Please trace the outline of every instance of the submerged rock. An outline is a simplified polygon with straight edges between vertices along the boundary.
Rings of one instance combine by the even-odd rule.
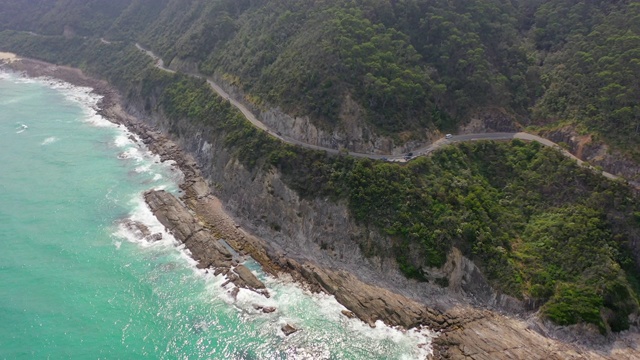
[[[133,233],[137,238],[141,239],[146,238],[151,235],[151,233],[148,227],[144,224],[140,222],[133,220],[125,220],[123,223],[126,229]]]
[[[163,236],[161,233],[155,233],[151,235],[146,237],[147,240],[151,242],[153,242],[157,241],[162,240]]]
[[[237,300],[237,296],[239,292],[240,289],[237,287],[235,287],[229,292],[233,299],[236,300]]]

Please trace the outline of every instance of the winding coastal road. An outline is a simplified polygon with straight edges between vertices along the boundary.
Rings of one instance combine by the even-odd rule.
[[[442,147],[453,143],[486,140],[507,140],[518,139],[528,141],[535,141],[545,146],[556,148],[566,156],[576,161],[579,165],[587,167],[595,171],[612,180],[620,179],[620,177],[610,173],[598,170],[586,163],[569,152],[563,149],[557,144],[549,140],[536,135],[523,132],[511,133],[502,132],[492,133],[485,133],[454,135],[447,138],[442,138],[431,144],[426,145],[406,154],[397,155],[393,154],[376,154],[352,152],[346,152],[336,149],[324,147],[306,143],[280,134],[269,127],[258,119],[246,106],[234,99],[217,84],[212,79],[200,74],[188,73],[188,75],[206,80],[213,90],[220,96],[227,100],[235,107],[256,127],[266,132],[270,135],[286,143],[309,149],[316,150],[325,151],[332,154],[339,154],[341,153],[356,157],[395,162],[407,162],[419,156],[427,155],[436,150]],[[136,43],[135,46],[153,59],[157,68],[172,73],[177,72],[166,67],[162,59],[151,51]],[[628,183],[640,189],[640,183],[632,182]]]

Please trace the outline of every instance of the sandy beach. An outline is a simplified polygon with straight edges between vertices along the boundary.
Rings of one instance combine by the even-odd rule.
[[[15,54],[7,52],[0,52],[0,63],[10,63],[20,59],[15,55]]]

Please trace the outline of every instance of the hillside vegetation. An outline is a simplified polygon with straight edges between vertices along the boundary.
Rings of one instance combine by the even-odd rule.
[[[257,99],[282,106],[292,113],[311,114],[323,127],[336,125],[345,97],[353,98],[366,112],[368,121],[384,133],[452,128],[476,112],[500,107],[522,121],[548,126],[568,121],[631,149],[637,149],[638,113],[638,6],[626,1],[427,1],[323,1],[271,0],[162,1],[144,0],[104,2],[48,0],[14,1],[0,3],[0,27],[57,35],[38,36],[9,30],[0,32],[0,48],[47,61],[78,67],[108,80],[128,96],[147,104],[148,108],[213,129],[246,167],[258,171],[277,168],[288,185],[304,197],[320,197],[345,202],[356,219],[387,234],[392,244],[392,254],[406,276],[445,285],[444,279],[429,279],[424,268],[442,265],[453,246],[477,263],[495,289],[541,307],[542,314],[559,324],[593,323],[603,332],[629,328],[629,314],[637,314],[640,289],[640,205],[635,195],[622,183],[608,181],[550,149],[534,143],[477,143],[448,147],[404,166],[304,150],[281,143],[250,125],[236,110],[216,96],[203,81],[154,69],[149,58],[131,44],[134,39],[160,52],[167,61],[175,57],[194,61],[204,73],[220,72],[230,74]],[[374,244],[359,244],[366,256],[379,255],[385,250]],[[58,36],[70,25],[79,36],[68,38]],[[116,41],[109,45],[100,42],[99,35]]]
[[[256,105],[269,104],[280,107],[292,115],[308,115],[319,127],[332,128],[344,121],[344,108],[357,104],[364,121],[374,126],[378,133],[393,135],[409,133],[419,137],[426,131],[451,131],[475,115],[502,113],[522,124],[548,128],[568,124],[582,132],[597,134],[611,146],[640,160],[638,147],[640,134],[640,88],[635,80],[640,76],[640,6],[634,1],[580,0],[398,0],[331,0],[317,1],[295,0],[123,0],[106,2],[71,0],[5,0],[0,3],[0,28],[26,30],[47,34],[61,34],[66,26],[83,36],[104,36],[113,40],[138,41],[160,53],[167,64],[175,58],[194,63],[203,73],[224,75],[249,93]]]

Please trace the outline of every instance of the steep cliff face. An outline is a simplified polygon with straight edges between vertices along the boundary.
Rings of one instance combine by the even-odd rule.
[[[619,151],[611,149],[608,145],[600,140],[595,139],[593,135],[579,133],[573,126],[566,126],[558,129],[543,132],[543,136],[557,143],[562,143],[568,146],[570,152],[579,158],[595,166],[599,166],[611,173],[637,183],[640,179],[640,167],[635,161]]]
[[[336,149],[347,149],[354,152],[389,154],[402,154],[413,150],[425,142],[439,138],[439,135],[425,130],[423,139],[416,140],[396,138],[382,135],[372,126],[364,121],[366,111],[348,95],[343,99],[339,114],[340,122],[332,128],[319,126],[311,120],[310,116],[295,116],[287,113],[280,108],[271,104],[265,104],[257,105],[249,100],[248,96],[238,87],[228,82],[223,74],[217,74],[212,77],[229,95],[252,111],[260,121],[281,135],[306,144]],[[199,72],[198,66],[196,62],[175,57],[170,61],[169,68],[176,71],[195,74]]]
[[[524,307],[518,300],[494,292],[479,269],[456,249],[452,251],[446,265],[439,269],[425,269],[429,282],[419,282],[405,278],[399,271],[393,255],[394,239],[355,221],[350,214],[345,203],[321,198],[303,198],[285,184],[280,173],[271,167],[258,165],[250,169],[241,164],[225,144],[224,135],[200,125],[196,126],[184,120],[170,120],[161,113],[145,113],[144,109],[155,108],[155,99],[147,99],[143,102],[134,100],[129,103],[128,110],[138,115],[151,125],[164,132],[172,134],[173,140],[196,159],[214,194],[221,199],[228,211],[235,216],[238,222],[257,236],[268,241],[270,246],[294,260],[309,261],[326,268],[351,272],[365,282],[385,287],[401,294],[424,302],[428,299],[429,305],[444,310],[465,298],[479,304],[517,312],[523,311]]]
[[[303,143],[334,149],[347,149],[352,152],[390,154],[403,154],[415,149],[426,141],[434,140],[440,136],[425,131],[424,138],[419,140],[397,139],[382,135],[369,124],[364,121],[364,109],[348,96],[343,100],[339,116],[342,121],[336,126],[332,128],[321,127],[316,125],[309,116],[295,116],[288,114],[278,107],[268,104],[258,106],[247,100],[247,96],[242,90],[226,81],[222,75],[215,75],[215,81],[236,100],[240,102],[252,111],[265,124],[280,134]]]
[[[194,126],[185,121],[170,121],[160,113],[145,118],[152,125],[173,135],[174,140],[185,150],[196,158],[215,195],[220,198],[241,225],[268,242],[270,247],[285,257],[276,260],[279,266],[293,268],[314,285],[325,289],[371,325],[377,319],[385,319],[391,323],[406,326],[424,324],[443,332],[434,344],[434,359],[486,358],[491,359],[534,358],[556,359],[573,358],[606,359],[633,359],[638,350],[634,342],[637,338],[635,333],[627,334],[611,343],[596,343],[600,340],[595,329],[584,329],[580,336],[589,335],[584,339],[596,339],[584,348],[553,339],[564,338],[569,342],[576,342],[580,337],[568,337],[576,333],[572,328],[550,327],[534,318],[524,321],[499,315],[495,312],[474,309],[465,304],[473,303],[522,314],[525,304],[515,299],[497,293],[491,289],[479,268],[456,248],[450,253],[444,267],[436,269],[424,269],[431,283],[408,281],[397,269],[397,263],[383,254],[389,254],[394,240],[354,222],[345,205],[326,199],[304,199],[285,185],[280,174],[269,167],[247,168],[238,162],[225,145],[223,135],[206,128]],[[381,251],[366,258],[362,250],[374,244]],[[448,289],[432,284],[439,279],[446,279]],[[420,302],[395,297],[387,289]],[[378,286],[363,285],[360,281]],[[131,103],[130,110],[138,109]]]
[[[487,109],[477,112],[470,117],[469,122],[459,127],[459,133],[475,133],[498,132],[515,132],[522,131],[522,126],[517,122],[515,117],[507,112],[503,109]]]

